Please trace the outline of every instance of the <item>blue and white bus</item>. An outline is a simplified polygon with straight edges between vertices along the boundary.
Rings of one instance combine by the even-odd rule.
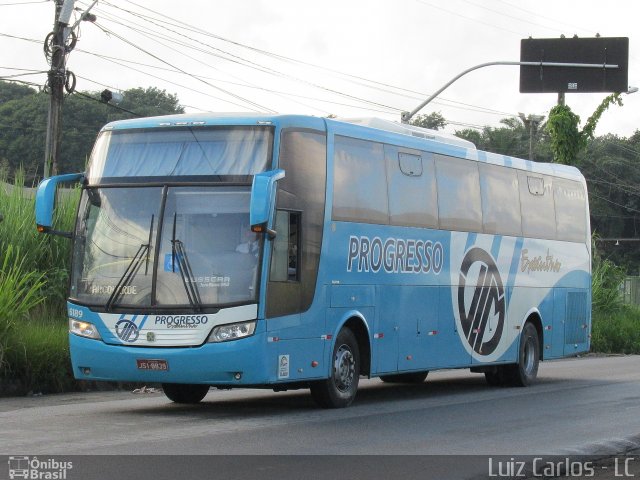
[[[322,407],[346,407],[354,401],[360,377],[378,377],[387,382],[423,382],[431,369],[466,368],[485,375],[489,385],[528,385],[536,379],[539,362],[589,351],[591,323],[591,247],[586,182],[577,169],[557,164],[543,164],[479,151],[469,142],[437,132],[377,119],[341,120],[305,116],[235,115],[183,115],[112,122],[101,130],[85,173],[46,178],[38,189],[36,212],[39,231],[57,233],[51,220],[57,183],[81,181],[82,193],[73,238],[73,254],[68,307],[73,373],[80,380],[158,382],[170,400],[181,403],[199,403],[211,388],[258,387],[279,390],[307,388]]]

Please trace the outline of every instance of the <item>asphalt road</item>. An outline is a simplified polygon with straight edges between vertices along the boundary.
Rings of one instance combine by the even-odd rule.
[[[417,454],[424,455],[604,455],[637,449],[640,445],[640,356],[590,357],[541,363],[538,384],[525,388],[497,388],[487,386],[482,375],[472,374],[467,370],[432,372],[424,384],[415,386],[388,385],[376,380],[363,380],[355,403],[347,409],[325,410],[316,408],[306,390],[276,393],[266,390],[210,391],[203,403],[193,406],[182,406],[171,403],[161,393],[101,392],[22,398],[0,399],[0,455],[139,454],[162,455],[391,455]]]

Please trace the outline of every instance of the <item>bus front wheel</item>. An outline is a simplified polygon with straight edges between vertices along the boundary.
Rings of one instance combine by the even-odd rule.
[[[343,328],[337,336],[332,356],[332,364],[331,373],[328,379],[312,383],[310,389],[312,397],[318,405],[324,408],[341,408],[349,406],[355,398],[359,382],[360,368],[360,361],[358,344],[354,334],[349,328]]]
[[[176,403],[183,404],[195,404],[200,402],[205,397],[209,390],[209,385],[191,384],[183,384],[163,383],[162,387],[165,394],[169,399]]]

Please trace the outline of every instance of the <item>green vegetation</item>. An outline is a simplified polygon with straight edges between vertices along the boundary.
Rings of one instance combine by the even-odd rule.
[[[593,252],[592,295],[592,351],[602,353],[640,354],[640,307],[633,305],[627,305],[623,304],[620,287],[625,277],[625,270],[607,259],[602,257],[594,245]]]
[[[69,266],[70,244],[66,238],[38,234],[35,228],[34,197],[32,190],[22,188],[23,173],[18,170],[14,185],[9,185],[0,180],[0,209],[4,218],[0,225],[0,385],[12,386],[16,392],[25,392],[33,390],[54,392],[68,389],[75,383],[70,375],[65,301]],[[79,191],[71,190],[62,194],[56,212],[56,224],[60,229],[72,230]]]
[[[602,353],[635,354],[640,354],[640,310],[637,306],[623,305],[619,310],[607,312],[598,311],[594,311],[592,330],[592,351]]]

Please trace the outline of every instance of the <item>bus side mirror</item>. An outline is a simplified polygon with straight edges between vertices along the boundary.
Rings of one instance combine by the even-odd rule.
[[[275,237],[276,232],[271,229],[271,225],[273,221],[273,215],[275,200],[276,186],[276,182],[285,177],[285,171],[280,169],[270,171],[261,173],[254,175],[251,192],[250,209],[250,223],[252,231],[258,233],[267,233],[271,238]]]
[[[52,229],[53,223],[53,215],[55,204],[56,193],[58,184],[63,183],[67,183],[80,181],[84,178],[84,174],[79,173],[77,174],[68,174],[51,177],[45,179],[39,184],[36,195],[36,202],[35,206],[36,214],[36,224],[37,230],[41,233],[46,233],[58,235],[71,238],[72,234],[68,232],[57,231]]]

